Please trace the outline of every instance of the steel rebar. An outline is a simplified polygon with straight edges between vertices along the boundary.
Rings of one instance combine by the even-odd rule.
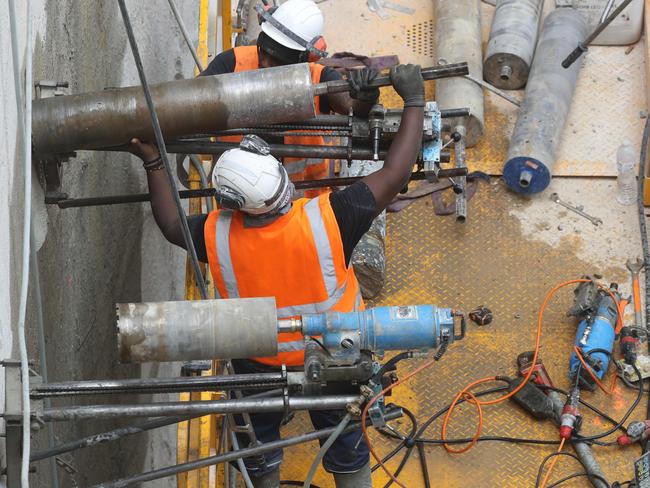
[[[98,206],[148,202],[151,199],[148,193],[124,195],[117,195],[100,197],[76,198],[45,202],[52,204],[57,204],[61,209]],[[293,182],[297,190],[306,189],[328,187],[348,186],[358,181],[364,177],[359,176],[357,177],[333,178],[317,180],[308,180]],[[179,192],[180,198],[184,199],[189,198],[199,198],[216,196],[217,190],[213,188],[208,189],[194,190],[183,190]],[[467,176],[467,168],[450,168],[440,170],[438,174],[439,178]],[[426,175],[422,172],[413,172],[409,181],[418,181],[426,179]]]
[[[31,392],[30,397],[35,398],[124,393],[167,393],[197,391],[210,391],[240,389],[253,389],[282,387],[287,386],[287,380],[280,372],[224,375],[168,378],[155,378],[108,380],[98,380],[52,383],[41,384],[34,387]]]

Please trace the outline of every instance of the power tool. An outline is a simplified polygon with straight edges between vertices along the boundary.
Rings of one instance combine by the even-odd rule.
[[[614,345],[616,324],[619,316],[617,302],[621,300],[617,283],[612,283],[608,290],[601,289],[594,281],[587,277],[589,281],[581,282],[574,292],[575,296],[573,305],[566,315],[577,317],[579,321],[574,345],[580,350],[582,357],[590,370],[598,379],[602,379],[608,368],[611,355]],[[574,351],[571,355],[569,366],[569,376],[572,380],[576,379],[578,385],[592,391],[596,388],[596,383],[587,369],[582,365],[580,360]]]

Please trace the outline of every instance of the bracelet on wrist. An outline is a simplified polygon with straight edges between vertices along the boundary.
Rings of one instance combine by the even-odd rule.
[[[164,164],[163,164],[161,156],[158,156],[158,157],[151,161],[145,162],[143,164],[144,169],[148,172],[151,171],[156,171],[164,168]]]

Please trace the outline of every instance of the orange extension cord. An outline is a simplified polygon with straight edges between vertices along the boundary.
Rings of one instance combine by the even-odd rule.
[[[442,440],[446,439],[448,425],[454,410],[461,397],[476,407],[478,420],[476,432],[471,441],[463,448],[455,449],[448,444],[444,444],[445,449],[452,454],[459,454],[469,451],[477,442],[482,432],[483,424],[483,406],[499,404],[507,400],[521,390],[530,379],[533,372],[532,367],[525,376],[520,385],[510,392],[496,399],[481,401],[470,390],[478,385],[496,380],[495,376],[483,378],[470,383],[456,395],[447,412],[444,419],[441,432]],[[363,409],[361,419],[361,426],[365,440],[373,457],[395,484],[402,488],[406,488],[384,464],[373,448],[365,425],[368,411],[373,404],[386,393],[433,365],[437,361],[431,360],[422,365],[408,375],[387,387],[369,401]],[[543,316],[548,303],[558,290],[567,286],[592,281],[587,279],[575,279],[556,285],[546,296],[538,314],[535,348],[531,364],[536,364],[540,348]],[[607,394],[611,393],[601,383],[586,364],[579,349],[574,346],[575,351],[579,359],[600,388]],[[605,289],[613,299],[617,306],[618,316],[616,331],[620,331],[623,325],[621,304],[609,289]],[[557,457],[550,465],[542,485],[544,487],[557,461]],[[564,442],[562,438],[558,451],[562,450]]]

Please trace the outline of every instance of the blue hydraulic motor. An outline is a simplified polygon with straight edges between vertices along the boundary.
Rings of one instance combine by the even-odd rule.
[[[578,317],[579,321],[574,345],[579,349],[584,360],[596,377],[600,380],[606,373],[614,346],[616,325],[619,316],[618,307],[616,301],[621,301],[617,283],[611,283],[609,291],[601,289],[592,281],[581,283],[575,290],[575,303],[566,315]],[[578,385],[592,391],[596,388],[596,382],[582,364],[575,351],[571,354],[569,366],[569,377],[575,381],[579,371]]]
[[[443,342],[449,344],[464,335],[464,320],[461,321],[461,335],[455,335],[454,318],[463,315],[448,308],[439,308],[431,305],[379,307],[359,312],[334,312],[302,316],[302,333],[306,336],[322,336],[322,344],[334,355],[355,357],[361,349],[370,351],[381,357],[385,351],[398,350],[409,350],[424,351],[439,347]]]

